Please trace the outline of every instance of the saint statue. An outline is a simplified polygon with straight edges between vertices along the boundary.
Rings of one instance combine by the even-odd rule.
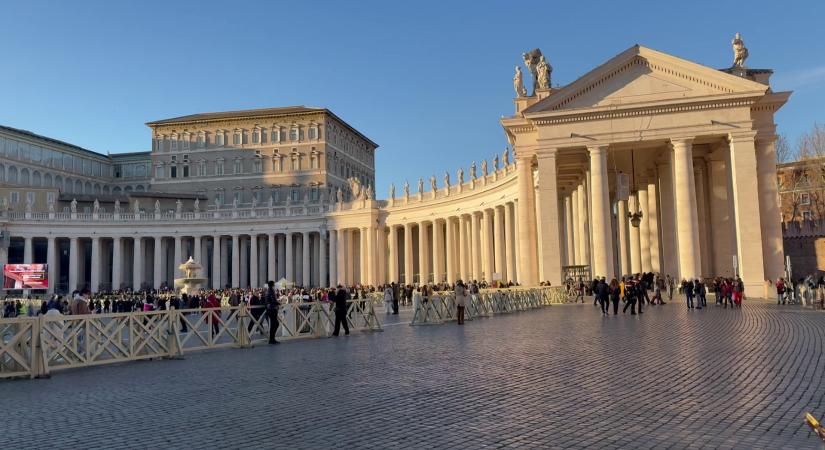
[[[93,214],[97,214],[99,213],[100,205],[98,199],[95,199],[93,203]]]
[[[121,208],[119,199],[116,199],[114,205],[114,211],[116,214],[120,214],[121,212]]]
[[[470,167],[470,173],[471,179],[475,179],[477,178],[477,174],[476,165],[475,161],[473,161]]]
[[[541,51],[539,49],[535,49],[522,55],[524,63],[530,72],[532,76],[533,95],[535,95],[535,91],[537,86],[538,75],[538,71],[537,66],[539,62],[542,55]]]
[[[32,202],[27,198],[25,205],[25,212],[27,213],[31,213],[32,211]]]
[[[49,202],[48,209],[49,213],[54,213],[55,211],[55,209],[54,202]]]
[[[519,66],[515,66],[515,74],[513,78],[514,88],[518,97],[525,97],[527,92],[524,86],[523,80],[523,76],[521,68]]]
[[[419,178],[418,183],[418,192],[419,194],[423,193],[424,189],[424,182],[422,178]]]
[[[214,201],[215,206],[215,210],[220,210],[221,206],[221,201],[217,196]]]
[[[481,167],[483,176],[485,176],[485,178],[488,174],[488,166],[487,161],[486,159],[482,161]]]
[[[389,198],[394,200],[395,196],[396,189],[394,184],[391,184],[389,194]]]
[[[431,191],[433,191],[433,192],[437,191],[437,181],[435,175],[432,175],[430,178]]]
[[[405,181],[403,187],[403,191],[405,198],[408,198],[409,196],[409,185],[408,181]]]
[[[237,210],[239,202],[237,197],[233,198],[233,209]]]
[[[268,206],[270,209],[274,207],[273,206],[274,201],[272,195],[270,195],[268,201]]]
[[[161,213],[160,212],[160,205],[159,200],[156,200],[155,203],[154,208],[154,212],[157,214]]]
[[[503,162],[505,167],[509,166],[510,162],[510,156],[509,147],[506,147],[504,152],[503,155]]]
[[[176,202],[176,212],[177,214],[181,214],[182,210],[182,202],[179,198]]]
[[[734,58],[733,67],[745,68],[745,61],[748,56],[748,49],[744,46],[744,42],[741,37],[740,33],[736,33],[732,41],[732,45],[734,54]]]
[[[552,68],[547,62],[544,56],[542,55],[539,60],[537,67],[538,85],[538,89],[544,89],[542,90],[550,89],[551,85],[551,76]]]
[[[195,212],[199,212],[199,200],[197,197],[194,202],[194,208],[193,208]]]
[[[373,190],[371,185],[368,185],[365,190],[366,192],[365,194],[366,200],[372,200],[373,198]]]
[[[462,168],[458,168],[457,173],[457,181],[459,185],[463,184],[464,182],[464,173]]]
[[[71,213],[76,213],[77,211],[77,202],[74,198],[70,204],[70,209]]]
[[[497,154],[495,154],[493,160],[493,165],[494,171],[498,171],[499,167],[499,158]]]
[[[252,206],[251,204],[252,209],[258,208],[257,207],[258,202],[257,200],[257,196],[255,195],[253,195],[252,200]]]
[[[134,206],[134,212],[135,214],[139,214],[140,213],[140,209],[139,200],[137,199],[135,199]]]
[[[450,186],[450,175],[448,171],[445,171],[444,176],[444,183],[445,187],[449,188]]]
[[[336,198],[338,203],[342,203],[343,201],[343,192],[341,188],[339,187],[338,186],[336,193]]]

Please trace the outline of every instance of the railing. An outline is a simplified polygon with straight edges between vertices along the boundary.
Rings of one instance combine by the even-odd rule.
[[[263,306],[249,307],[243,304],[235,307],[169,310],[141,312],[83,315],[78,316],[42,315],[37,317],[0,319],[0,378],[48,376],[53,370],[74,368],[154,358],[180,358],[187,352],[226,347],[246,347],[269,340],[269,317]],[[277,314],[278,327],[276,338],[284,340],[327,337],[333,332],[335,316],[333,305],[327,302],[282,304]],[[371,302],[360,300],[347,301],[347,321],[351,330],[378,331],[382,329]]]
[[[564,289],[556,287],[536,288],[487,289],[476,294],[468,294],[465,306],[465,320],[472,320],[477,318],[528,310],[566,302],[566,295]],[[413,302],[414,313],[410,325],[439,324],[448,321],[457,320],[455,294],[451,292],[437,292],[426,302]]]
[[[0,211],[0,218],[7,218],[13,221],[67,221],[120,222],[147,222],[192,221],[222,219],[247,219],[319,215],[332,211],[333,206],[329,204],[304,204],[302,205],[287,205],[237,208],[209,209],[201,211],[173,212],[156,212],[152,211],[142,212],[125,211],[117,213],[107,212],[92,213],[82,212],[36,212]]]

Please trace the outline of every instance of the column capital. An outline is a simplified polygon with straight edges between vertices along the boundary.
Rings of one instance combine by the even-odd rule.
[[[687,149],[691,147],[694,139],[692,138],[671,138],[670,143],[674,150],[683,150]]]
[[[592,155],[596,154],[594,155],[606,154],[608,150],[609,146],[608,144],[592,144],[587,146],[587,151]]]
[[[757,131],[751,130],[746,130],[744,131],[738,131],[734,133],[729,133],[727,138],[729,143],[752,142],[756,139]]]

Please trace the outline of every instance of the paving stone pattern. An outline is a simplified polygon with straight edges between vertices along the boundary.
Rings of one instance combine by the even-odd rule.
[[[755,302],[738,311],[713,307],[692,313],[675,301],[665,306],[647,308],[643,315],[602,317],[592,305],[565,305],[468,322],[464,325],[408,327],[409,312],[388,319],[384,333],[360,333],[334,339],[295,341],[276,346],[211,351],[187,355],[185,360],[148,361],[58,372],[50,379],[0,382],[1,420],[0,448],[123,449],[142,448],[274,448],[293,449],[354,448],[538,448],[819,448],[819,444],[802,423],[804,411],[825,415],[822,352],[825,314]]]

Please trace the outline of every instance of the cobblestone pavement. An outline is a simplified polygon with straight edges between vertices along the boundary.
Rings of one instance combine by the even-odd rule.
[[[148,361],[54,373],[52,379],[1,382],[0,449],[43,448],[313,448],[719,448],[818,448],[818,443],[801,423],[804,411],[825,415],[822,352],[825,314],[769,304],[749,304],[741,310],[708,309],[690,312],[674,301],[666,306],[648,307],[643,315],[602,317],[592,305],[565,305],[469,322],[463,327],[454,325],[411,327],[393,316],[382,333],[361,333],[336,339],[308,340],[244,350],[221,350],[187,355],[185,360]]]

